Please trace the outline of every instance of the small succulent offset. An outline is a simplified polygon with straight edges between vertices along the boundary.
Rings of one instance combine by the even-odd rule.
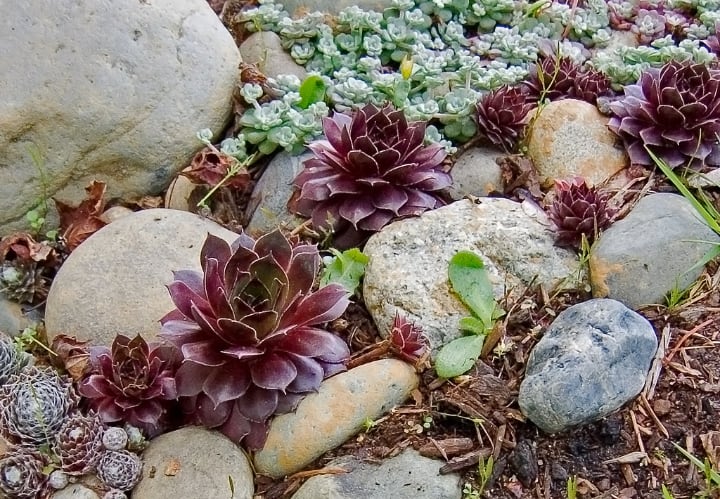
[[[557,245],[580,249],[584,236],[590,245],[600,232],[609,226],[614,212],[608,205],[608,196],[593,186],[588,186],[584,179],[576,177],[570,180],[558,180],[555,184],[555,197],[549,211],[550,218],[556,228]]]
[[[42,497],[44,493],[50,492],[47,482],[49,477],[42,471],[49,462],[45,455],[30,447],[22,446],[10,446],[0,461],[0,492],[2,496],[15,499],[31,499]]]
[[[98,346],[90,348],[90,360],[93,368],[89,375],[80,383],[79,393],[90,401],[90,407],[97,412],[105,423],[127,422],[144,430],[149,437],[155,436],[166,427],[169,409],[177,398],[175,379],[175,370],[179,361],[179,355],[171,345],[154,343],[148,343],[139,335],[132,339],[122,335],[117,335],[111,347]]]
[[[125,450],[115,451],[108,450],[103,453],[97,466],[97,477],[109,487],[123,491],[131,490],[140,481],[142,470],[142,461],[138,455]]]
[[[407,318],[397,313],[394,319],[392,327],[389,335],[390,341],[389,349],[392,354],[407,362],[415,363],[422,359],[428,351],[428,340],[424,335],[421,327],[407,320]]]
[[[2,428],[4,436],[12,441],[28,445],[36,445],[51,444],[71,411],[77,407],[78,397],[70,381],[50,368],[29,367],[10,377],[9,381],[0,390],[0,403],[2,414]]]
[[[186,409],[203,425],[218,429],[236,442],[242,441],[251,449],[261,448],[266,438],[268,420],[273,414],[291,411],[305,394],[317,390],[323,378],[344,370],[349,350],[344,340],[320,327],[323,323],[337,319],[345,310],[349,302],[347,292],[338,284],[330,284],[313,293],[312,289],[320,264],[320,256],[316,246],[302,244],[294,245],[277,229],[255,240],[243,233],[231,244],[209,234],[201,250],[202,272],[187,270],[177,271],[168,289],[177,308],[161,319],[162,335],[181,349],[184,360],[176,375],[178,394],[183,397]]]
[[[440,144],[424,145],[425,122],[408,122],[401,110],[396,110],[389,104],[381,108],[369,104],[350,115],[336,113],[322,121],[326,139],[313,142],[308,146],[316,156],[304,162],[304,170],[293,180],[296,191],[289,204],[291,211],[310,218],[317,229],[333,232],[333,246],[344,249],[355,246],[396,218],[417,215],[445,204],[438,192],[451,184],[451,176],[439,169],[447,154]]]
[[[501,147],[507,152],[512,152],[517,146],[527,123],[525,119],[533,104],[527,101],[526,96],[520,87],[510,87],[505,86],[493,91],[481,98],[477,105],[477,119],[479,132],[494,144]]]
[[[642,73],[639,83],[625,86],[625,97],[609,105],[614,115],[608,124],[609,128],[623,139],[632,163],[650,166],[654,163],[644,147],[649,147],[657,156],[673,168],[685,165],[693,167],[720,166],[720,70],[710,69],[704,64],[683,63],[672,61],[659,68],[651,68]]]

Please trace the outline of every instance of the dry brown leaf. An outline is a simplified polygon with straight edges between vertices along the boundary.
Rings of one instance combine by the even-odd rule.
[[[64,203],[54,199],[60,218],[60,229],[68,251],[72,251],[91,235],[107,224],[100,218],[105,206],[104,196],[106,189],[106,183],[98,181],[93,181],[86,188],[86,198],[76,207]]]
[[[518,194],[516,190],[526,190],[536,200],[543,199],[543,194],[540,185],[538,173],[532,161],[526,157],[521,155],[510,155],[501,157],[496,160],[501,169],[501,175],[505,194],[511,196]]]
[[[5,260],[18,260],[26,262],[34,261],[51,267],[58,263],[58,255],[54,248],[43,242],[36,242],[30,234],[22,232],[17,232],[4,237],[0,242],[0,261]]]
[[[720,462],[720,431],[712,431],[700,435],[700,439],[708,459],[712,465],[714,469],[718,469]]]
[[[65,369],[74,381],[78,381],[84,377],[90,370],[90,357],[88,349],[89,341],[82,341],[72,336],[61,334],[55,337],[52,342],[51,349],[56,355],[51,357],[51,361],[56,367]]]
[[[223,182],[222,186],[237,189],[244,189],[249,183],[251,179],[247,171],[242,169],[230,177],[225,180],[226,177],[231,168],[237,164],[237,159],[224,154],[219,154],[207,148],[200,152],[194,157],[190,167],[180,174],[189,179],[193,184],[206,185],[213,187]]]

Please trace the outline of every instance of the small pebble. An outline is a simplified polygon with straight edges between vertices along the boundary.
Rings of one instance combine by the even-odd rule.
[[[663,399],[658,399],[653,402],[653,410],[657,416],[662,416],[666,415],[670,412],[672,408],[672,404],[670,401]]]

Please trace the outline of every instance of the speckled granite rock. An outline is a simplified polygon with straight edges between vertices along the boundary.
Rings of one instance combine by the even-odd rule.
[[[421,498],[444,499],[458,499],[462,495],[460,479],[457,474],[440,474],[439,469],[445,462],[424,457],[412,449],[406,449],[398,455],[377,464],[360,461],[352,457],[344,457],[330,462],[328,466],[336,466],[345,469],[348,473],[319,475],[308,479],[292,497],[292,499],[388,499],[416,499]]]
[[[396,313],[400,312],[422,327],[434,349],[459,336],[458,323],[469,311],[451,291],[448,282],[448,264],[453,255],[462,250],[472,250],[482,257],[498,300],[506,292],[520,294],[529,283],[541,284],[548,290],[560,285],[574,283],[580,272],[578,258],[574,252],[557,247],[545,213],[534,205],[497,198],[482,198],[479,204],[464,200],[425,213],[420,217],[394,222],[370,238],[363,251],[371,258],[365,273],[363,294],[366,305],[382,334],[387,334]]]
[[[585,178],[590,183],[596,185],[601,183],[629,164],[623,148],[614,134],[607,129],[607,118],[601,114],[594,105],[576,99],[565,99],[547,103],[535,121],[528,143],[528,153],[539,173],[541,182],[546,186],[551,186],[554,180],[578,176]]]

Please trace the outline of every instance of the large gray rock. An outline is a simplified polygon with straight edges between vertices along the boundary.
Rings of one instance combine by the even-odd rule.
[[[617,301],[608,299],[595,299],[572,306],[560,313],[531,352],[528,360],[525,377],[520,386],[518,402],[523,413],[540,428],[549,433],[560,432],[582,424],[590,423],[608,415],[639,394],[642,389],[657,347],[657,339],[652,326],[646,319]]]
[[[243,450],[220,433],[197,427],[186,427],[160,436],[152,440],[142,455],[144,465],[142,479],[132,492],[132,499],[197,498],[220,498],[251,499],[254,493],[253,473],[249,462]]]
[[[219,132],[229,116],[240,56],[232,38],[204,0],[80,0],[69,2],[30,0],[6,5],[0,20],[0,96],[0,170],[3,176],[0,185],[0,235],[22,226],[24,214],[44,196],[76,203],[85,197],[84,187],[94,179],[108,183],[107,198],[155,193],[166,187],[174,173],[188,164],[194,152],[202,146],[196,139],[196,132],[204,127]],[[34,165],[28,150],[36,147],[45,159],[41,165]]]
[[[395,359],[384,359],[359,366],[330,378],[322,383],[318,392],[309,395],[301,401],[295,412],[278,416],[272,421],[265,447],[254,455],[255,469],[259,473],[279,478],[302,469],[324,453],[340,445],[360,431],[367,420],[374,420],[406,400],[418,385],[419,379],[413,367],[406,363]]]
[[[690,270],[714,244],[720,244],[720,236],[711,229],[687,200],[679,195],[668,193],[657,193],[644,197],[625,218],[615,223],[601,235],[592,250],[590,261],[591,282],[594,296],[614,298],[635,309],[643,305],[664,303],[664,296],[674,288],[684,289],[693,283],[703,271],[702,267]]]
[[[462,495],[460,478],[457,474],[440,475],[439,470],[444,462],[424,457],[412,449],[407,449],[398,455],[379,464],[364,462],[349,456],[333,461],[328,465],[344,468],[348,473],[319,475],[311,478],[300,487],[291,499],[388,499],[414,499],[421,498],[444,499],[457,499]]]
[[[99,230],[74,250],[55,277],[47,299],[45,321],[49,340],[62,333],[76,336],[80,339],[89,340],[98,345],[110,345],[118,333],[130,336],[140,333],[147,339],[154,338],[160,329],[159,319],[175,307],[165,286],[172,281],[172,272],[181,269],[200,269],[200,250],[208,232],[232,242],[238,235],[206,219],[187,212],[165,209],[150,209],[128,215]]]
[[[539,173],[541,182],[546,186],[551,186],[554,180],[578,176],[583,177],[588,183],[596,185],[604,182],[628,164],[628,159],[616,136],[607,127],[607,118],[601,114],[595,106],[584,101],[572,99],[564,99],[551,102],[544,106],[532,125],[532,130],[528,142],[528,153]]]
[[[398,311],[422,327],[434,350],[460,335],[458,324],[461,318],[469,315],[469,311],[451,291],[448,280],[448,264],[453,255],[462,250],[470,250],[480,255],[486,266],[497,299],[501,299],[507,291],[517,297],[529,284],[542,285],[548,290],[561,286],[575,284],[580,271],[576,253],[554,246],[554,234],[543,211],[527,202],[522,204],[501,198],[484,198],[478,203],[465,200],[425,213],[421,217],[402,220],[392,223],[370,238],[364,249],[370,260],[365,273],[363,294],[366,305],[382,334],[387,334]]]
[[[302,163],[308,159],[314,157],[312,153],[306,152],[296,156],[284,151],[278,154],[271,160],[254,188],[246,210],[245,217],[249,221],[245,231],[255,238],[279,227],[293,228],[302,223],[303,219],[292,214],[286,207],[293,191],[292,184],[293,180],[303,169]]]

